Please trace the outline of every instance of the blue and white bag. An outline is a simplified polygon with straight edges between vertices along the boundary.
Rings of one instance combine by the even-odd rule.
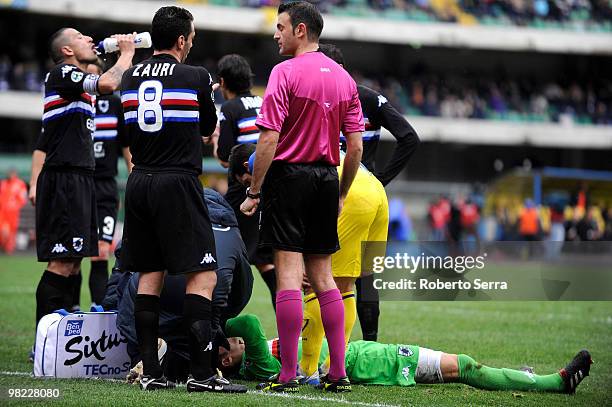
[[[62,309],[42,318],[37,327],[34,363],[34,376],[39,377],[72,378],[125,378],[130,368],[130,359],[127,353],[126,340],[116,327],[117,312],[90,312],[68,313]]]

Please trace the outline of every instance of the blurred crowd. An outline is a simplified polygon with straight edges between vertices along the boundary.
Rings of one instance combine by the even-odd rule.
[[[43,87],[43,75],[39,61],[30,61],[13,63],[7,55],[0,54],[0,91],[13,90],[20,90],[41,92]]]
[[[612,125],[612,82],[599,79],[595,82],[586,83],[551,81],[542,84],[528,79],[509,79],[501,80],[470,74],[462,77],[428,74],[416,74],[404,79],[399,79],[389,76],[378,78],[365,77],[358,72],[353,72],[356,81],[381,92],[401,112],[410,116],[428,116],[450,118],[462,118],[540,122],[572,122],[584,124]],[[19,90],[40,92],[42,88],[44,64],[34,61],[12,63],[8,56],[0,54],[0,91]]]
[[[403,81],[392,77],[378,79],[366,78],[356,72],[356,81],[383,93],[392,104],[402,112],[410,116],[418,115],[451,118],[464,118],[498,120],[574,123],[612,125],[612,83],[599,79],[600,83],[580,84],[576,82],[564,83],[552,80],[545,83],[524,79],[519,80],[511,79],[501,80],[472,75],[461,77],[447,77],[439,75],[416,75]]]
[[[324,12],[347,12],[367,16],[369,10],[374,15],[379,12],[392,12],[394,18],[400,18],[426,20],[436,20],[446,22],[456,22],[464,24],[474,24],[483,23],[540,26],[546,27],[552,23],[554,27],[560,25],[565,28],[574,28],[600,24],[609,24],[612,20],[612,4],[607,0],[310,0]],[[282,0],[235,0],[231,1],[213,0],[201,0],[212,4],[254,7],[278,7]]]
[[[454,242],[467,240],[524,241],[612,241],[612,206],[599,205],[590,203],[586,190],[580,190],[575,193],[570,201],[552,200],[542,205],[536,205],[530,198],[518,203],[516,197],[503,201],[498,201],[494,206],[492,213],[483,216],[483,208],[478,193],[466,199],[458,197],[453,200],[446,196],[442,196],[429,204],[427,217],[430,233],[429,240]]]

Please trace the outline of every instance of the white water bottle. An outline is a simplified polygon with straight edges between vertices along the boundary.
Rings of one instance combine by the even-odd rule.
[[[114,38],[107,38],[98,43],[97,50],[101,53],[113,53],[118,51],[119,49],[117,40]],[[134,38],[134,43],[136,48],[149,48],[152,46],[152,42],[151,37],[149,32],[143,32],[138,34]]]

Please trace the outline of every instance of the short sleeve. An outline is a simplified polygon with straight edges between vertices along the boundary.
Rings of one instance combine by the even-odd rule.
[[[289,108],[289,93],[290,95],[289,73],[287,65],[280,64],[274,67],[271,73],[265,92],[261,109],[256,121],[256,125],[260,128],[268,129],[280,132],[284,121],[288,114]]]
[[[341,129],[344,134],[347,134],[361,132],[365,131],[363,114],[360,101],[358,92],[354,82],[353,82],[351,99],[348,106]]]
[[[46,78],[46,87],[47,91],[55,92],[65,99],[77,99],[82,93],[86,93],[94,95],[98,95],[98,86],[99,76],[94,74],[89,74],[82,71],[74,65],[68,64],[62,64],[55,67]]]

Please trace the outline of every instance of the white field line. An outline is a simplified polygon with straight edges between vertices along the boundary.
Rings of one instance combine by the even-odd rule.
[[[399,407],[395,405],[378,403],[369,403],[343,399],[338,398],[302,395],[296,395],[284,393],[270,393],[250,390],[246,393],[261,396],[265,396],[304,400],[308,401],[327,402],[343,404],[366,407]],[[5,376],[12,376],[33,377],[31,372],[5,371],[0,371],[0,375]],[[111,379],[99,379],[105,381],[125,383],[125,380]],[[182,387],[185,385],[179,385],[176,387]]]
[[[21,376],[25,377],[27,376],[31,376],[33,377],[31,372],[27,372],[9,371],[0,371],[0,375],[5,376]]]
[[[256,394],[259,396],[266,396],[286,398],[293,399],[297,399],[311,401],[321,401],[341,404],[345,404],[358,406],[369,407],[399,407],[395,405],[376,403],[369,403],[350,400],[328,397],[312,396],[300,395],[296,395],[284,393],[272,393],[256,391],[248,391],[247,394]]]

